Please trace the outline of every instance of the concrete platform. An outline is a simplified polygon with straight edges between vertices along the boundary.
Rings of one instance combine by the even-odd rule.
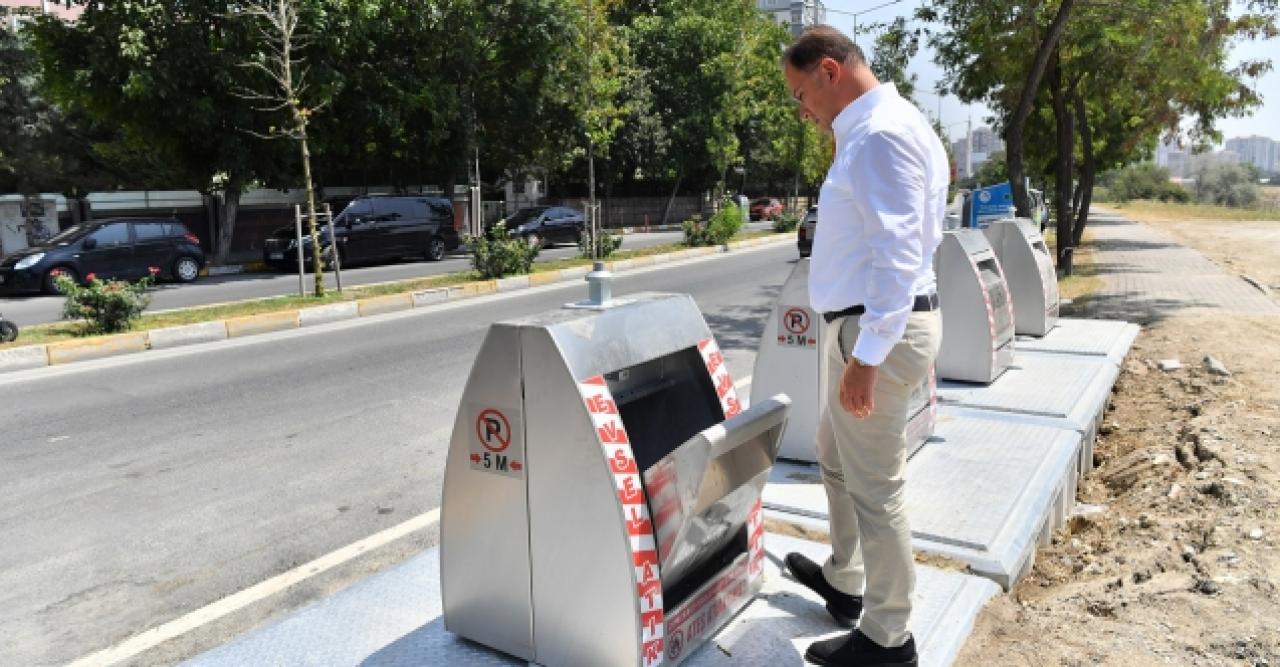
[[[1081,477],[1092,468],[1094,443],[1119,372],[1119,367],[1104,357],[1023,351],[1019,349],[1012,367],[993,383],[987,386],[941,380],[938,385],[938,405],[962,409],[952,414],[981,417],[986,413],[998,413],[1026,418],[1017,421],[1069,428],[1080,432],[1083,436],[1078,468]]]
[[[1120,367],[1141,330],[1137,325],[1117,320],[1093,320],[1065,318],[1058,320],[1057,326],[1042,337],[1018,336],[1016,342],[1018,352],[1025,351],[1098,357],[1103,357]]]
[[[1037,547],[1047,543],[1053,531],[1064,523],[1075,499],[1081,433],[1072,429],[1017,420],[996,413],[958,415],[951,408],[940,409],[935,436],[909,461],[907,469],[907,503],[915,550],[955,558],[1007,590],[1032,568]],[[817,465],[778,464],[764,493],[766,516],[823,532],[827,532],[827,504]]]
[[[370,667],[440,665],[459,667],[477,665],[519,665],[525,663],[457,637],[444,629],[439,581],[439,551],[435,547],[389,571],[367,579],[346,590],[184,663],[196,667],[225,667],[268,664],[278,667],[360,665]],[[680,664],[695,667],[723,667],[742,665],[770,665],[774,667],[800,667],[809,642],[846,632],[834,625],[817,596],[779,572],[782,559],[789,551],[800,551],[815,559],[824,559],[830,550],[826,545],[770,534],[766,538],[767,557],[764,589],[750,605],[705,645]],[[994,583],[978,577],[920,566],[917,570],[917,598],[912,627],[921,655],[920,665],[944,666],[952,663],[970,632],[977,613],[999,589]]]

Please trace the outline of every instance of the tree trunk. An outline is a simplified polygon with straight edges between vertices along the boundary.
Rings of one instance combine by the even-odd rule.
[[[671,194],[664,209],[662,219],[659,225],[664,226],[668,224],[670,216],[678,190],[682,180],[682,175],[678,173],[672,188]]]
[[[1074,150],[1075,144],[1073,116],[1068,106],[1067,93],[1063,88],[1062,74],[1055,55],[1055,63],[1047,75],[1056,127],[1057,151],[1055,162],[1055,205],[1057,221],[1057,260],[1067,276],[1071,274],[1072,230],[1073,226],[1072,193]]]
[[[315,196],[311,169],[310,154],[306,130],[306,120],[299,118],[300,146],[303,162],[305,186],[307,193],[309,233],[311,238],[312,246],[314,281],[314,296],[318,298],[325,295],[323,264],[320,248],[319,228],[317,222]],[[336,237],[330,240],[330,249],[335,255],[338,251]]]
[[[1023,133],[1028,118],[1033,110],[1035,98],[1042,78],[1047,68],[1050,56],[1055,52],[1058,41],[1067,23],[1074,0],[1063,0],[1038,49],[1023,86],[1018,104],[1005,127],[1006,161],[1018,216],[1029,217],[1029,196],[1026,186],[1023,160],[1024,140]]]
[[[215,257],[214,264],[223,266],[227,263],[233,237],[242,187],[238,178],[232,177],[227,180],[224,192],[224,204],[222,208],[215,248]]]
[[[1080,194],[1076,218],[1072,235],[1073,247],[1077,247],[1082,243],[1084,231],[1087,223],[1096,176],[1096,158],[1092,143],[1092,131],[1088,120],[1086,107],[1083,96],[1076,91],[1073,95],[1076,115],[1082,146],[1082,160],[1078,190]]]

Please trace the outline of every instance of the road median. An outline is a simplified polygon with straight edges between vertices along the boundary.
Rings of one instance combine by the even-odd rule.
[[[588,261],[558,268],[547,267],[534,273],[493,280],[467,280],[475,274],[456,274],[367,286],[349,290],[347,294],[329,294],[331,302],[304,306],[315,301],[295,296],[197,307],[150,315],[139,330],[122,334],[41,341],[35,344],[0,346],[0,373],[34,369],[127,354],[222,341],[440,305],[452,301],[475,298],[581,280],[592,270]],[[634,270],[677,261],[710,257],[737,250],[792,242],[792,234],[773,234],[747,239],[724,246],[681,249],[664,247],[665,252],[648,252],[606,262],[612,271]],[[76,324],[47,326],[65,337]]]

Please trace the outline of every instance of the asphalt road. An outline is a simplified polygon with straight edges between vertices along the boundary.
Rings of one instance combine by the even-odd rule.
[[[168,283],[160,285],[153,293],[150,311],[172,309],[249,299],[296,294],[298,289],[297,273],[270,272],[206,277],[187,285]],[[374,266],[360,266],[343,269],[343,286],[354,286],[465,271],[471,268],[470,257],[463,251],[457,251],[442,261],[409,260]],[[62,299],[53,295],[0,296],[0,313],[21,327],[58,321],[61,317]],[[635,249],[680,242],[681,232],[652,232],[626,235],[622,249]],[[579,252],[575,246],[561,245],[544,250],[537,261],[549,261],[574,257]],[[757,230],[769,229],[771,222],[757,222],[748,224],[748,229]],[[327,283],[332,287],[334,283],[331,274]]]
[[[585,295],[585,285],[570,283],[435,308],[229,342],[0,376],[0,665],[57,665],[102,649],[439,505],[444,462],[459,397],[484,332],[492,321],[548,311]],[[746,377],[771,304],[796,259],[794,246],[745,251],[621,275],[615,293],[648,290],[692,293],[725,351],[734,379]],[[423,533],[378,551],[344,570],[292,590],[140,657],[134,664],[164,664],[203,651],[255,625],[387,567],[435,542],[435,533]]]

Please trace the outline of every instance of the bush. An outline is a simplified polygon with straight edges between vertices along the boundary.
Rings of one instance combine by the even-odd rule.
[[[723,245],[740,232],[743,226],[743,218],[742,209],[735,204],[726,202],[705,224],[701,220],[701,216],[696,215],[683,223],[684,235],[684,244],[692,247],[718,245]]]
[[[1182,187],[1169,181],[1169,171],[1150,163],[1128,166],[1120,171],[1105,175],[1101,182],[1111,200],[1121,203],[1136,199],[1153,200],[1184,203],[1190,201],[1190,193]]]
[[[64,319],[85,321],[84,334],[114,333],[127,331],[150,303],[151,298],[147,291],[154,283],[154,276],[159,270],[153,267],[151,271],[152,275],[135,283],[124,281],[99,281],[93,273],[86,275],[86,285],[82,286],[63,274],[55,278],[55,282],[65,297],[63,312]]]
[[[773,223],[773,231],[779,233],[784,233],[794,231],[798,226],[801,220],[801,216],[793,211],[785,211],[777,216]]]
[[[1196,174],[1196,198],[1202,203],[1239,208],[1250,208],[1256,206],[1260,198],[1260,191],[1255,170],[1240,164],[1220,164],[1207,165]]]
[[[602,231],[595,238],[595,255],[593,255],[592,241],[594,237],[588,233],[580,236],[579,245],[580,256],[585,259],[602,258],[608,257],[622,245],[623,237],[610,235]]]
[[[531,266],[541,249],[537,244],[532,246],[520,237],[508,238],[505,223],[498,223],[481,236],[468,238],[467,244],[472,256],[473,267],[485,279],[501,278],[509,275],[529,273]]]

